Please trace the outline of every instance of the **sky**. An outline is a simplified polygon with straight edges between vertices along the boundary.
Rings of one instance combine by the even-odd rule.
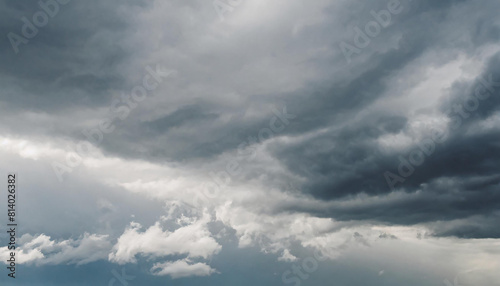
[[[0,172],[4,178],[0,204],[0,285],[78,285],[296,285],[450,286],[500,285],[500,21],[498,0],[270,0],[107,0],[0,0]],[[16,174],[15,278],[11,278],[8,217],[8,174]]]

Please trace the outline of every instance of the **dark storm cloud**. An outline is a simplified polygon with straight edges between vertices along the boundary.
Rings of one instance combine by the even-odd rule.
[[[189,24],[165,27],[163,36],[171,49],[184,36],[193,42],[200,39],[202,48],[189,46],[193,54],[175,54],[175,58],[193,58],[193,62],[183,62],[184,74],[179,86],[184,87],[209,79],[213,90],[197,89],[193,98],[169,107],[168,111],[144,103],[125,120],[116,123],[116,131],[106,135],[100,148],[106,153],[126,158],[138,158],[158,162],[212,158],[225,152],[237,150],[239,145],[268,125],[272,117],[271,106],[285,107],[298,119],[274,137],[291,136],[298,139],[292,142],[271,144],[269,151],[293,175],[304,179],[300,189],[304,194],[328,202],[350,198],[363,194],[371,198],[392,193],[383,175],[385,171],[397,172],[400,154],[381,152],[375,142],[384,135],[397,134],[406,128],[410,119],[387,108],[386,112],[369,114],[356,121],[352,120],[376,102],[382,100],[390,88],[387,83],[428,51],[459,51],[473,56],[477,48],[499,41],[500,28],[489,20],[496,16],[500,4],[496,1],[485,1],[481,6],[471,1],[402,1],[405,11],[393,19],[393,24],[388,27],[348,65],[337,45],[342,41],[352,41],[352,25],[364,25],[374,19],[369,11],[383,9],[388,1],[355,1],[342,8],[344,13],[329,8],[323,12],[330,18],[340,17],[346,37],[340,37],[331,30],[336,27],[317,24],[307,26],[295,37],[270,35],[259,33],[254,40],[262,45],[239,51],[229,49],[235,44],[228,41],[226,48],[219,38],[205,40],[205,35]],[[145,11],[146,4],[130,1],[99,1],[79,2],[74,0],[68,4],[26,45],[21,44],[16,56],[7,38],[0,42],[0,73],[5,90],[0,97],[8,106],[21,109],[51,111],[56,109],[94,107],[109,107],[113,95],[130,89],[129,79],[140,72],[130,75],[132,50],[127,41],[135,31],[129,27],[136,11]],[[487,221],[500,202],[497,192],[499,184],[495,176],[498,172],[500,137],[498,132],[488,131],[471,133],[475,125],[500,109],[500,88],[487,100],[437,148],[396,190],[407,195],[395,200],[371,202],[353,207],[337,206],[325,209],[302,206],[288,206],[287,210],[305,211],[341,220],[368,220],[399,224],[411,224],[441,220],[467,219],[472,216],[484,217]],[[296,65],[297,69],[310,65],[319,66],[324,74],[338,76],[307,84],[295,90],[270,94],[247,94],[232,106],[228,97],[200,100],[205,95],[219,94],[218,85],[232,85],[230,71],[249,66],[244,60],[257,60],[246,56],[263,49],[279,58],[283,54],[304,54],[310,44],[326,46],[330,52]],[[29,17],[38,10],[38,1],[3,1],[0,16],[0,34],[19,33],[22,26],[21,17]],[[451,90],[449,101],[442,104],[441,110],[446,113],[453,104],[460,103],[473,92],[477,81],[456,83]],[[442,235],[463,233],[472,236],[497,235],[491,228],[476,228],[468,225],[467,230],[453,229],[436,233]],[[499,56],[494,56],[481,76],[500,75]],[[164,89],[155,93],[155,103],[182,97]],[[82,140],[81,129],[58,130],[58,134]],[[259,110],[259,114],[247,117],[250,107]],[[147,117],[150,107],[161,113]],[[467,11],[469,17],[463,18],[457,11]],[[211,54],[212,45],[221,49]],[[451,181],[447,187],[444,179]]]
[[[301,91],[300,96],[287,95],[287,102],[290,109],[296,111],[301,120],[292,126],[289,133],[309,131],[334,124],[339,125],[343,119],[351,117],[376,100],[382,97],[387,88],[387,79],[395,75],[424,52],[434,49],[440,49],[446,46],[449,40],[458,40],[450,32],[445,19],[450,16],[446,10],[467,1],[443,1],[438,3],[434,1],[416,1],[412,2],[403,18],[398,18],[397,22],[388,28],[387,35],[397,34],[402,35],[396,48],[389,49],[383,53],[371,50],[371,44],[366,49],[366,53],[373,52],[367,62],[362,63],[361,73],[356,65],[346,65],[344,57],[341,61],[333,61],[332,64],[342,65],[346,71],[350,71],[352,76],[341,81],[332,80],[331,86],[324,86],[314,91],[308,90]],[[474,29],[463,27],[469,29],[460,32],[469,36],[475,35]],[[360,19],[358,23],[366,23],[372,19]],[[489,43],[492,39],[484,40],[477,45]],[[369,9],[364,15],[370,16]],[[458,42],[456,44],[465,45],[464,43]],[[382,33],[379,38],[385,38]],[[381,3],[378,7],[384,7]],[[374,41],[380,39],[375,37]]]
[[[470,37],[470,42],[456,41],[457,36],[451,28],[455,29],[450,9],[471,3],[467,1],[421,1],[411,4],[406,15],[386,31],[387,35],[400,34],[401,39],[396,47],[380,53],[370,46],[363,52],[371,55],[361,68],[347,66],[353,71],[350,77],[317,86],[275,97],[299,118],[280,135],[299,136],[308,132],[331,127],[329,131],[289,145],[275,144],[269,149],[291,172],[306,180],[301,188],[304,193],[328,201],[364,194],[371,196],[385,195],[392,191],[383,175],[386,171],[397,172],[400,157],[408,154],[385,154],[376,147],[376,140],[384,135],[398,133],[406,127],[408,118],[390,113],[370,115],[356,123],[344,124],[383,96],[388,90],[387,81],[424,53],[433,49],[449,49],[449,42],[455,42],[457,48],[469,53],[479,46],[496,41],[496,26],[484,20],[490,13],[481,7],[473,13],[474,19],[469,20],[473,25],[463,25],[460,34]],[[497,90],[469,119],[444,142],[436,145],[436,151],[395,189],[411,194],[398,199],[358,205],[354,207],[335,207],[320,210],[301,206],[290,206],[287,210],[305,211],[339,220],[365,220],[407,225],[445,220],[463,219],[479,215],[487,220],[499,206],[500,199],[497,194],[498,183],[488,183],[489,178],[498,173],[499,135],[495,133],[478,133],[471,135],[464,132],[472,123],[483,119],[497,110],[500,97]],[[179,108],[155,120],[136,124],[133,120],[125,122],[104,141],[103,148],[109,152],[127,157],[137,157],[155,161],[171,160],[180,161],[192,158],[209,157],[234,149],[268,123],[269,118],[259,118],[249,121],[235,115],[232,120],[222,124],[216,121],[225,110],[209,104],[197,104]],[[451,102],[461,102],[474,89],[476,81],[457,84],[450,94]],[[469,225],[464,235],[473,236],[474,229],[478,230],[477,236],[497,235],[488,228],[475,228]],[[482,76],[498,73],[498,56],[491,59]],[[330,59],[332,64],[345,64],[342,57]],[[459,234],[461,230],[450,230],[436,235]],[[475,178],[474,190],[466,183]],[[366,23],[368,19],[359,18],[356,23]],[[251,101],[263,101],[257,96],[252,96]],[[443,184],[442,179],[450,180],[449,185]],[[372,6],[364,8],[368,13]]]
[[[435,236],[444,237],[451,236],[468,239],[498,238],[500,238],[500,231],[498,228],[498,223],[500,219],[500,214],[498,212],[487,216],[481,215],[473,216],[466,219],[455,221],[448,221],[436,224],[432,229]]]
[[[125,76],[120,67],[126,63],[129,53],[123,46],[128,31],[127,12],[116,13],[114,9],[128,4],[91,2],[86,5],[74,1],[61,8],[61,12],[28,43],[17,57],[4,55],[11,69],[4,70],[24,95],[20,97],[17,92],[4,95],[10,104],[19,106],[22,102],[24,108],[49,109],[56,107],[87,105],[94,106],[108,104],[112,94],[126,89]],[[384,79],[400,69],[431,45],[434,34],[421,32],[423,25],[431,25],[418,17],[417,9],[406,2],[402,3],[411,12],[406,23],[401,17],[381,35],[381,39],[400,32],[405,35],[397,48],[382,54],[375,54],[369,62],[365,71],[354,77],[331,84],[321,83],[321,88],[299,90],[291,94],[275,95],[275,105],[285,105],[301,119],[282,134],[298,134],[327,126],[333,122],[341,121],[343,116],[353,113],[376,100],[385,89]],[[208,157],[235,149],[251,135],[267,124],[269,117],[254,118],[252,122],[238,119],[239,114],[244,114],[246,110],[235,110],[234,120],[222,125],[218,124],[206,125],[213,132],[206,132],[203,137],[196,138],[196,131],[189,141],[189,149],[181,142],[187,139],[170,133],[169,140],[178,141],[183,150],[176,150],[163,144],[146,143],[156,159],[161,153],[166,158],[176,157],[179,161],[187,157]],[[102,146],[108,151],[128,157],[145,141],[150,141],[139,132],[132,133],[128,131],[124,139],[118,131],[108,136]],[[371,20],[370,9],[385,8],[387,1],[379,1],[355,11],[360,24]],[[330,34],[328,27],[318,27],[322,35],[316,32],[312,42],[317,42],[326,36],[326,42],[337,45],[339,39]],[[432,1],[425,1],[418,4],[419,9],[437,14],[454,1],[448,1],[436,8]],[[5,21],[9,26],[3,32],[16,31],[14,23],[21,24],[18,13]],[[285,51],[295,49],[299,50],[303,45],[289,38]],[[234,56],[223,55],[215,67],[223,67],[225,62],[234,62]],[[333,65],[346,65],[343,56],[327,60]],[[250,95],[247,101],[265,103],[259,95]],[[134,129],[134,122],[125,122],[122,129]],[[211,113],[210,106],[205,106],[198,114]],[[6,40],[2,49],[8,51],[12,49]],[[309,36],[304,32],[304,43],[308,43]],[[215,113],[224,113],[228,110],[218,109]],[[116,143],[121,146],[107,147]],[[348,6],[345,11],[353,11]],[[368,46],[366,53],[372,52]]]
[[[374,220],[402,225],[445,220],[466,219],[477,215],[472,222],[467,222],[442,230],[436,231],[437,235],[451,235],[463,237],[498,237],[498,233],[493,226],[495,213],[500,207],[500,182],[499,178],[500,152],[500,134],[496,131],[480,130],[474,125],[483,121],[500,107],[500,88],[496,87],[490,98],[479,103],[477,110],[470,112],[470,116],[454,129],[444,142],[436,144],[435,152],[426,157],[422,165],[414,167],[414,172],[402,183],[397,185],[396,189],[405,190],[400,194],[408,194],[396,200],[391,199],[352,206],[340,206],[317,212],[313,211],[318,215],[328,216],[340,220]],[[304,189],[318,199],[329,200],[358,194],[379,195],[392,192],[383,175],[386,170],[395,171],[399,162],[399,155],[408,158],[408,154],[398,154],[382,155],[372,143],[380,135],[398,131],[404,127],[405,119],[393,118],[387,121],[394,129],[383,128],[389,124],[375,120],[361,123],[357,126],[347,126],[339,131],[317,137],[288,148],[279,150],[277,154],[295,174],[307,179]],[[480,84],[479,80],[459,84],[466,89],[453,88],[451,96],[454,105],[464,103],[465,95],[470,96]],[[480,78],[498,74],[498,54],[491,58],[487,67]],[[451,120],[450,125],[457,124]],[[454,113],[448,116],[458,116]]]
[[[205,113],[201,107],[202,106],[193,105],[191,106],[187,106],[177,110],[168,115],[154,121],[145,123],[146,126],[157,132],[165,132],[172,128],[177,128],[181,126],[190,122],[196,122],[202,120],[215,120],[218,116],[217,114],[209,113]]]
[[[441,109],[453,120],[452,124],[459,127],[454,129],[456,133],[462,133],[478,122],[486,119],[492,115],[500,109],[500,52],[492,57],[483,73],[473,82],[458,82],[452,87],[449,102],[443,103]],[[460,120],[458,123],[456,117],[459,114]]]
[[[118,68],[126,59],[129,52],[124,49],[122,43],[123,37],[129,26],[129,12],[122,8],[130,3],[121,1],[70,1],[66,4],[59,4],[59,10],[54,17],[49,17],[47,25],[37,28],[38,32],[25,43],[21,43],[16,48],[20,51],[16,54],[7,35],[11,33],[24,37],[22,28],[26,24],[20,18],[25,17],[33,25],[33,15],[41,9],[37,1],[2,1],[0,33],[2,37],[0,44],[0,70],[4,89],[16,91],[2,94],[2,99],[14,107],[26,109],[48,110],[85,105],[93,106],[106,103],[110,96],[111,91],[120,89],[124,84],[126,76]]]
[[[296,210],[310,212],[320,216],[333,218],[344,221],[360,220],[365,221],[376,221],[391,224],[409,225],[439,221],[451,221],[457,219],[465,219],[475,216],[482,216],[486,222],[493,221],[490,217],[494,216],[500,207],[500,196],[498,192],[498,183],[492,183],[493,178],[475,178],[476,184],[479,180],[481,185],[488,185],[476,190],[470,190],[466,188],[469,180],[465,180],[455,177],[441,178],[425,184],[420,187],[417,192],[400,192],[387,197],[370,197],[349,203],[343,203],[343,201],[333,202],[330,206],[323,208],[311,206],[284,206],[288,210]],[[489,230],[492,237],[497,237],[496,232],[490,223],[485,223],[484,228]],[[458,227],[454,227],[453,231],[459,233]],[[447,233],[441,229],[438,233]],[[474,221],[481,221],[481,218]]]
[[[403,225],[444,220],[464,219],[478,215],[474,222],[436,233],[440,235],[454,235],[462,237],[498,237],[498,233],[491,225],[492,217],[500,205],[498,193],[500,186],[495,176],[499,173],[500,135],[497,131],[472,132],[477,130],[476,124],[497,112],[500,106],[500,88],[496,88],[489,99],[481,102],[478,108],[453,131],[445,142],[436,145],[436,151],[428,157],[422,165],[415,168],[415,172],[396,188],[403,194],[413,194],[394,201],[361,204],[354,207],[344,206],[333,207],[327,210],[316,211],[299,206],[293,206],[288,209],[306,211],[340,220],[372,220]],[[372,115],[355,124],[350,124],[287,146],[273,146],[274,153],[293,173],[305,179],[302,190],[318,199],[329,201],[342,198],[352,198],[359,193],[373,196],[387,194],[392,192],[383,175],[385,171],[395,171],[399,163],[398,155],[408,158],[408,154],[386,154],[379,151],[375,140],[385,134],[398,133],[406,125],[406,119],[381,115]],[[397,72],[425,50],[447,45],[445,40],[450,33],[443,29],[421,29],[429,25],[436,27],[443,26],[449,21],[454,21],[445,9],[467,1],[420,2],[416,11],[412,11],[407,21],[396,25],[408,42],[399,49],[372,57],[373,69],[361,74],[344,87],[337,85],[328,93],[318,93],[311,97],[299,115],[302,120],[291,129],[298,133],[304,130],[313,130],[319,126],[338,125],[381,96],[386,89],[384,79]],[[460,43],[460,47],[467,51],[471,48],[497,41],[497,26],[485,20],[489,12],[476,12],[472,14],[478,19],[471,21],[477,24],[462,30],[460,34],[472,37],[473,43]],[[444,113],[455,104],[462,104],[476,89],[480,81],[478,77],[475,81],[458,83],[451,91],[450,101],[442,107]],[[499,55],[494,55],[488,62],[487,66],[480,76],[483,80],[492,74],[495,82],[500,82]],[[442,178],[451,181],[447,187],[441,183]],[[482,175],[487,179],[476,179]],[[418,18],[423,13],[426,17]]]
[[[250,95],[246,101],[250,103],[261,103],[270,110],[272,105],[281,106],[286,106],[290,113],[296,114],[299,119],[278,135],[297,135],[341,122],[345,116],[350,116],[365,107],[377,100],[386,89],[384,80],[402,68],[423,52],[427,46],[431,44],[432,34],[422,33],[419,29],[411,30],[417,23],[431,25],[420,19],[414,19],[405,24],[408,30],[403,32],[412,36],[403,38],[399,43],[398,47],[383,54],[376,54],[370,61],[365,71],[354,77],[350,77],[347,81],[333,80],[333,83],[324,83],[292,92],[273,95],[273,101],[259,94]],[[151,138],[145,138],[135,131],[129,132],[133,128],[134,122],[124,122],[122,128],[108,137],[110,141],[104,142],[103,147],[109,152],[126,156],[145,156],[134,152],[136,144],[145,145],[152,155],[149,159],[156,160],[166,159],[182,160],[190,158],[209,157],[236,149],[241,143],[246,141],[248,137],[258,133],[260,129],[267,126],[271,115],[269,111],[265,116],[249,120],[241,120],[246,109],[230,110],[234,114],[231,120],[223,124],[203,124],[198,128],[210,130],[199,137],[196,131],[187,139],[170,133],[168,140],[174,144],[168,144],[165,140],[159,145],[157,141],[147,142],[159,135],[150,134]],[[203,103],[205,111],[200,109],[198,114],[214,112],[219,114],[230,111],[215,107],[215,111],[211,111],[215,106]],[[346,65],[344,57],[341,55],[335,58],[329,59],[331,65]],[[232,63],[234,58],[223,54],[220,61],[216,62],[217,66],[228,61]],[[398,26],[394,25],[387,33],[396,32],[400,25],[398,22]],[[364,14],[359,11],[360,15],[371,16],[369,10]],[[333,43],[332,36],[327,35],[327,41]],[[386,1],[380,1],[380,7],[386,6]],[[325,27],[321,27],[324,33],[330,33]],[[120,134],[122,129],[125,134]],[[366,22],[373,19],[369,18]]]
[[[201,103],[181,107],[160,118],[151,121],[141,122],[129,120],[117,123],[117,130],[108,136],[103,143],[103,149],[110,154],[114,154],[125,157],[146,159],[157,162],[174,161],[182,161],[200,158],[209,158],[230,150],[234,150],[241,144],[249,141],[248,137],[253,137],[256,143],[259,130],[268,126],[270,118],[275,115],[269,110],[269,118],[249,120],[244,120],[242,113],[233,114],[227,122],[221,123],[219,119],[224,110],[219,108]],[[138,145],[142,151],[138,152]]]

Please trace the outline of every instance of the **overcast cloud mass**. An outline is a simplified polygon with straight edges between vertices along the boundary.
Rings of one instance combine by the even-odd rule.
[[[7,189],[2,188],[0,233],[1,285],[319,285],[427,286],[448,285],[500,285],[500,0],[209,0],[104,0],[0,0],[0,167],[7,186],[7,173],[17,173],[16,279],[9,276]]]

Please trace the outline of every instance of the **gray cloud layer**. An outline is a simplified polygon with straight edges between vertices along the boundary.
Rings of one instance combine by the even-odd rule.
[[[348,66],[335,45],[352,37],[351,28],[371,21],[370,9],[385,8],[385,0],[372,3],[353,2],[335,11],[325,8],[325,21],[304,26],[295,33],[276,37],[292,19],[281,19],[277,26],[259,34],[247,30],[246,35],[235,35],[235,40],[222,43],[223,39],[194,39],[193,33],[199,37],[209,29],[198,22],[189,27],[187,19],[165,29],[163,40],[169,49],[184,49],[175,53],[167,51],[167,59],[177,56],[171,67],[180,73],[134,111],[126,120],[117,123],[116,131],[108,135],[101,146],[106,152],[120,156],[146,159],[158,162],[194,160],[212,157],[236,149],[251,134],[255,134],[270,120],[270,104],[287,107],[298,119],[278,136],[291,136],[298,139],[292,143],[274,142],[269,147],[270,153],[294,175],[304,178],[299,190],[324,201],[363,193],[371,196],[388,194],[391,190],[382,174],[386,171],[396,171],[399,152],[382,152],[375,142],[382,136],[404,132],[410,119],[402,112],[388,105],[384,111],[360,112],[387,98],[392,80],[415,62],[419,65],[440,65],[435,62],[422,62],[421,58],[431,51],[453,58],[458,52],[472,56],[483,46],[498,42],[499,26],[492,19],[499,4],[492,0],[479,5],[469,1],[449,1],[403,2],[404,15],[393,15],[393,23]],[[60,7],[61,11],[26,45],[20,44],[20,55],[14,55],[9,41],[2,41],[2,79],[5,91],[2,95],[3,107],[23,112],[54,113],[52,126],[36,126],[57,136],[69,136],[82,141],[81,127],[89,126],[85,121],[86,108],[109,108],[113,96],[130,91],[131,84],[143,70],[133,70],[137,40],[129,37],[135,33],[132,25],[140,25],[140,20],[135,20],[142,9],[154,9],[146,4],[103,2],[82,3],[75,1]],[[411,196],[386,206],[383,211],[368,204],[355,209],[326,209],[320,214],[337,219],[375,219],[390,223],[409,224],[439,220],[461,219],[476,215],[489,217],[499,204],[497,192],[498,131],[467,132],[497,112],[500,92],[497,88],[493,95],[453,132],[398,189],[409,194],[419,191],[418,196]],[[279,64],[288,61],[298,70],[314,70],[322,80],[308,80],[299,75],[302,86],[294,90],[268,88],[265,93],[257,92],[262,84],[256,83],[256,93],[244,87],[252,82],[254,74],[249,60]],[[22,3],[3,1],[1,33],[20,32],[22,15],[33,15],[36,1]],[[472,93],[477,80],[456,82],[449,92],[449,100],[438,107],[442,112]],[[500,75],[497,56],[492,56],[479,76]],[[72,118],[76,127],[62,126],[59,121],[68,119],[78,108],[83,108],[80,117]],[[323,47],[329,51],[308,57],[294,55],[310,51],[314,47]],[[145,38],[140,52],[157,49],[151,46],[153,34]],[[238,38],[259,40],[259,44],[237,42]],[[357,8],[356,15],[340,13]],[[183,9],[192,10],[194,3],[188,2]],[[207,42],[206,52],[196,46]],[[278,70],[276,82],[286,74]],[[19,129],[30,134],[30,128],[24,126]],[[406,92],[403,86],[399,96],[404,97]],[[482,229],[477,236],[488,236]],[[343,33],[334,33],[339,29],[346,29]],[[160,108],[150,113],[154,105]]]
[[[230,191],[208,201],[208,208],[242,240],[257,240],[267,246],[282,243],[274,228],[282,222],[259,221],[257,226],[243,223],[247,211],[258,219],[299,215],[331,219],[340,224],[317,231],[315,235],[352,226],[380,225],[391,226],[426,226],[437,238],[499,238],[500,180],[500,45],[500,1],[444,0],[401,0],[401,12],[391,14],[391,24],[385,27],[348,61],[341,49],[341,42],[356,46],[356,27],[362,28],[375,19],[372,12],[387,9],[389,1],[288,1],[243,3],[220,20],[210,1],[69,1],[30,39],[14,48],[6,35],[13,33],[23,36],[23,16],[33,21],[33,15],[41,9],[37,1],[0,1],[0,76],[1,134],[6,138],[42,142],[52,146],[69,145],[88,140],[82,131],[94,130],[104,118],[112,118],[113,132],[102,132],[102,141],[94,145],[103,157],[65,174],[66,182],[60,186],[50,182],[51,160],[45,159],[46,171],[38,165],[31,174],[55,197],[59,188],[72,188],[74,193],[64,199],[84,202],[74,212],[99,220],[99,226],[65,221],[60,236],[103,231],[116,240],[127,226],[132,213],[126,206],[137,208],[144,226],[150,227],[156,218],[148,212],[148,198],[156,201],[151,209],[161,209],[162,199],[176,193],[181,201],[191,195],[191,185],[199,182],[180,175],[185,170],[199,181],[223,170],[227,162],[246,154],[240,163],[241,174],[231,178]],[[144,86],[144,77],[159,65],[172,72],[147,92],[146,98],[129,105],[124,101],[137,86]],[[131,167],[115,185],[104,179],[86,186],[82,177],[95,175],[92,170],[123,164]],[[202,276],[217,272],[209,266],[186,260],[157,264],[161,273],[190,269]],[[278,131],[265,135],[276,118],[276,110],[289,112],[294,117]],[[38,220],[34,218],[29,231],[59,239],[57,227],[42,229]],[[155,169],[151,166],[170,168],[171,173],[158,171],[132,183],[128,179],[131,173]],[[147,190],[148,197],[119,194],[134,188]],[[33,211],[51,218],[59,216],[50,210]],[[165,181],[182,190],[174,192],[159,183]],[[261,188],[270,195],[264,203],[258,195]],[[107,170],[114,179],[120,175],[117,170]],[[99,200],[99,206],[87,207],[91,200]],[[291,232],[298,244],[301,235]],[[94,190],[82,196],[87,187]],[[108,194],[99,199],[98,191]],[[103,223],[107,218],[116,225]],[[136,253],[149,253],[137,248]],[[106,159],[123,161],[109,163]]]

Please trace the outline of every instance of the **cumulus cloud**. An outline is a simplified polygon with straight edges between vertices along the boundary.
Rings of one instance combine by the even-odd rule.
[[[23,235],[20,239],[20,246],[16,249],[17,255],[18,263],[23,264],[49,265],[66,264],[71,264],[82,265],[104,259],[106,259],[112,246],[107,235],[99,235],[86,233],[78,239],[72,239],[57,241],[51,239],[51,237],[43,234],[36,236],[32,236],[28,234]],[[12,251],[3,246],[0,250],[3,262],[8,264],[7,259]]]
[[[278,261],[285,261],[287,262],[296,261],[297,259],[298,258],[293,255],[292,255],[288,249],[286,249],[282,252],[284,253],[278,259]]]
[[[179,260],[174,262],[156,263],[150,271],[155,275],[161,276],[168,275],[174,279],[193,276],[208,276],[212,274],[218,272],[212,268],[208,265],[203,263],[192,263],[191,265],[189,260]]]
[[[149,256],[155,258],[173,255],[186,255],[190,258],[204,258],[206,259],[220,251],[221,247],[211,235],[207,228],[207,223],[211,220],[206,213],[203,217],[190,224],[181,227],[173,231],[163,230],[159,221],[142,232],[140,224],[133,222],[118,239],[117,243],[113,246],[113,250],[109,255],[109,260],[115,262],[122,264],[132,262],[136,262],[136,255],[140,254],[145,256]]]

